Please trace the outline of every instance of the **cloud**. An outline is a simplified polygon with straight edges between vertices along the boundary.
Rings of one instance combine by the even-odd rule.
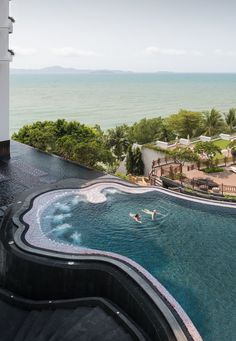
[[[235,57],[236,55],[236,51],[232,50],[228,50],[216,49],[214,52],[216,55],[221,56]]]
[[[91,50],[82,50],[71,47],[64,47],[60,48],[55,48],[51,49],[51,52],[55,55],[65,57],[95,57],[100,56],[99,54]]]
[[[187,54],[185,50],[169,49],[162,49],[158,47],[154,46],[151,46],[146,48],[146,53],[149,55],[168,55],[172,56],[183,55]]]
[[[179,49],[165,49],[154,46],[149,46],[151,47],[147,47],[145,51],[146,54],[152,56],[164,55],[169,56],[181,56],[186,55],[201,56],[202,54],[202,52],[195,50],[188,50],[190,51]]]
[[[189,51],[189,54],[195,56],[203,56],[203,53],[200,51],[196,50],[193,50]]]
[[[37,50],[33,48],[25,48],[17,46],[13,47],[13,49],[16,54],[16,55],[23,56],[31,56],[37,53]]]

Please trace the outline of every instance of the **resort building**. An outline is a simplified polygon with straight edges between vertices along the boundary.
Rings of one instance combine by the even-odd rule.
[[[224,242],[222,232],[227,224],[227,231],[232,231],[235,226],[235,205],[229,203],[202,201],[158,187],[142,187],[56,156],[45,153],[15,141],[9,141],[9,66],[13,53],[8,47],[9,35],[12,31],[13,18],[9,18],[9,0],[0,0],[0,330],[0,341],[70,341],[74,340],[93,341],[202,341],[202,333],[205,341],[230,340],[233,333],[233,320],[230,315],[233,303],[228,290],[232,281],[230,260],[231,252],[228,241]],[[224,279],[211,275],[210,266],[212,262],[217,269],[217,274],[224,273]],[[226,272],[225,258],[229,262]],[[218,262],[219,253],[222,261]]]
[[[13,31],[13,25],[14,19],[9,16],[9,0],[1,0],[0,3],[0,158],[9,158],[10,153],[9,130],[9,63],[12,61],[13,51],[9,49],[9,36]]]

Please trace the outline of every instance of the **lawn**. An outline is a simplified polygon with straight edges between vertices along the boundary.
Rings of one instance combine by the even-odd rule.
[[[218,146],[222,149],[221,150],[227,149],[228,145],[229,145],[230,141],[220,139],[220,140],[213,141],[214,145]]]
[[[227,149],[228,145],[229,145],[230,141],[225,140],[221,139],[217,140],[211,142],[215,143],[213,144],[218,146],[222,149],[220,150]],[[197,142],[193,142],[194,145],[200,141],[195,141]]]

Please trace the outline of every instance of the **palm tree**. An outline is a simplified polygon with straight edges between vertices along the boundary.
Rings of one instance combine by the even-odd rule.
[[[224,121],[222,116],[220,112],[213,108],[211,111],[208,111],[204,113],[204,123],[205,133],[210,136],[212,136],[220,132],[224,127]]]
[[[162,122],[162,124],[160,126],[160,130],[156,137],[157,138],[162,141],[168,142],[169,141],[174,140],[175,136],[175,135],[168,125],[164,122]]]
[[[231,154],[233,157],[234,159],[236,156],[236,140],[232,140],[229,145],[229,148],[231,148]]]
[[[225,121],[228,127],[230,133],[232,133],[234,129],[234,128],[236,125],[236,110],[235,108],[231,108],[227,114],[224,114],[225,117]]]
[[[108,130],[107,135],[107,146],[112,149],[113,152],[116,156],[119,161],[123,160],[128,148],[130,144],[128,133],[129,133],[129,128],[127,125],[123,124],[124,125],[118,126],[116,127]]]

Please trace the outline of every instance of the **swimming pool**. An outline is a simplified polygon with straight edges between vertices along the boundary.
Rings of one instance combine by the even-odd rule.
[[[49,192],[37,212],[37,220],[41,230],[35,236],[36,230],[29,231],[28,239],[40,242],[42,239],[40,233],[53,245],[65,247],[84,248],[111,251],[129,257],[142,265],[162,283],[183,307],[198,329],[204,340],[208,341],[233,340],[235,333],[235,311],[233,300],[235,296],[234,275],[233,271],[235,255],[234,241],[235,237],[236,210],[186,201],[155,191],[140,189],[133,194],[115,189],[111,186],[98,192],[85,189],[67,191]],[[155,222],[142,212],[143,208],[156,209],[160,212]],[[142,224],[137,224],[128,214],[137,212],[142,214]],[[24,218],[27,221],[32,213],[28,212]]]

